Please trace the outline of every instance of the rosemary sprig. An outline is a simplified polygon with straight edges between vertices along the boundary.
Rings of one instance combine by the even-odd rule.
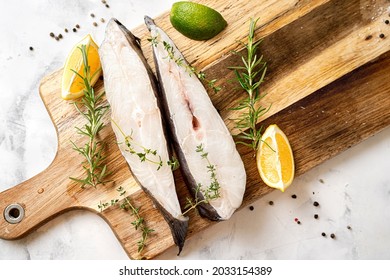
[[[126,196],[126,190],[121,186],[115,190],[120,194],[118,195],[124,199],[119,205],[120,208],[126,211],[130,211],[131,215],[135,217],[135,220],[131,223],[136,231],[138,230],[141,231],[141,238],[137,243],[138,249],[138,253],[141,253],[147,244],[147,240],[149,236],[155,230],[148,227],[145,222],[144,218],[139,215],[140,207],[135,207],[131,202]],[[119,201],[119,198],[113,199],[109,202],[104,203],[100,202],[98,208],[102,211],[108,207],[118,205]]]
[[[242,89],[244,89],[247,95],[248,96],[240,101],[237,107],[232,108],[231,110],[242,111],[238,118],[234,119],[235,123],[235,127],[241,132],[236,137],[240,140],[235,142],[237,143],[244,144],[256,151],[261,138],[262,128],[256,128],[256,124],[259,118],[268,111],[270,107],[266,108],[258,104],[259,100],[266,96],[259,93],[259,86],[263,83],[266,72],[266,62],[263,61],[263,56],[258,57],[257,54],[258,47],[262,40],[254,42],[254,35],[255,29],[258,19],[255,20],[251,18],[250,22],[249,31],[246,44],[241,42],[245,47],[247,52],[247,56],[234,52],[236,55],[240,56],[243,64],[242,66],[237,66],[229,67],[229,69],[233,70],[236,78]]]
[[[72,69],[72,71],[82,79],[84,87],[84,95],[80,101],[74,103],[76,110],[85,118],[87,122],[82,128],[76,127],[77,133],[90,139],[82,146],[77,146],[72,140],[73,149],[83,156],[85,160],[82,164],[86,174],[85,178],[78,178],[70,177],[70,179],[81,184],[81,187],[90,186],[96,187],[97,185],[106,183],[106,177],[109,173],[107,170],[107,166],[105,163],[105,157],[103,156],[104,144],[98,140],[98,134],[105,126],[103,118],[107,111],[108,107],[107,105],[102,105],[101,103],[104,92],[98,95],[97,96],[91,83],[93,78],[99,71],[91,74],[88,62],[88,50],[86,45],[83,45],[79,48],[82,54],[83,62],[83,75]],[[85,113],[83,110],[85,107]]]
[[[200,154],[201,158],[207,160],[207,170],[210,175],[211,180],[210,185],[205,189],[202,184],[198,182],[195,192],[195,199],[193,200],[187,197],[186,200],[187,202],[184,208],[187,209],[181,215],[186,215],[190,211],[196,208],[199,204],[204,203],[210,203],[210,201],[216,199],[220,197],[220,185],[217,178],[216,169],[215,165],[211,164],[208,158],[208,152],[205,152],[204,149],[203,144],[199,144],[201,145],[196,146],[196,152]],[[203,199],[199,199],[199,193],[203,195]]]
[[[194,67],[185,62],[184,58],[181,56],[176,56],[174,47],[164,40],[162,43],[168,55],[167,58],[174,61],[179,67],[183,67],[187,73],[191,76],[191,75],[195,75],[202,81],[206,83],[208,87],[214,91],[216,93],[220,91],[222,87],[216,86],[217,79],[213,79],[211,80],[207,79],[205,73],[201,71],[199,71]],[[152,45],[156,46],[160,43],[156,35],[155,37],[149,38],[148,41],[152,43]]]
[[[164,163],[161,157],[157,152],[158,151],[148,148],[133,140],[132,133],[130,135],[126,135],[114,119],[112,119],[112,123],[117,127],[124,138],[126,142],[124,142],[128,149],[126,151],[133,155],[137,156],[141,162],[149,162],[157,165],[157,170],[161,170],[160,169],[164,164]],[[167,161],[166,160],[166,164],[171,167],[172,170],[176,170],[179,166],[178,160],[174,157],[173,157]],[[137,146],[140,151],[135,150]]]

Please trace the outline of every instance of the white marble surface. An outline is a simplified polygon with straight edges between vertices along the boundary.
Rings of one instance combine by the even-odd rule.
[[[382,132],[321,165],[295,180],[292,186],[284,193],[275,191],[253,204],[255,210],[243,209],[235,214],[231,220],[217,224],[188,240],[181,256],[177,257],[175,248],[161,255],[157,259],[390,259],[390,127]],[[109,1],[110,9],[105,8],[99,0],[35,0],[1,1],[0,16],[0,120],[0,191],[5,190],[33,176],[46,168],[55,156],[57,142],[55,132],[48,115],[38,95],[39,82],[41,78],[61,67],[70,48],[87,33],[91,33],[99,44],[103,38],[104,24],[94,27],[89,13],[95,13],[96,19],[116,17],[130,28],[142,24],[144,14],[155,16],[168,9],[174,1],[147,0]],[[56,218],[25,238],[15,241],[0,240],[0,259],[128,259],[126,254],[105,222],[94,214],[82,211],[74,211]],[[82,27],[77,33],[63,33],[63,27],[70,29],[77,23]],[[49,32],[62,33],[65,38],[59,42],[49,37]],[[313,201],[319,201],[320,207],[313,207]],[[334,240],[329,237],[332,232],[337,236]],[[302,221],[299,226],[295,221],[295,217]],[[314,213],[320,215],[318,220],[313,218]],[[322,231],[328,234],[326,238],[321,236]],[[271,200],[275,203],[272,207],[267,203]],[[290,197],[296,193],[296,200]],[[33,45],[34,51],[28,49]]]

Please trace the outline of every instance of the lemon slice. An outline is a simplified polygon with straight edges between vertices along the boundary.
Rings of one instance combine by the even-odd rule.
[[[261,177],[265,184],[273,188],[279,189],[283,192],[290,186],[293,180],[295,172],[294,159],[291,147],[289,143],[288,139],[281,129],[277,125],[273,124],[268,127],[263,134],[257,153],[257,167]]]
[[[89,33],[79,42],[73,47],[66,60],[64,67],[62,78],[61,91],[62,89],[61,95],[63,99],[68,100],[76,99],[84,95],[84,83],[80,76],[72,71],[75,71],[82,76],[84,76],[84,65],[83,60],[82,53],[80,49],[82,45],[86,45],[87,50],[88,64],[90,68],[91,80],[91,87],[95,84],[99,77],[101,73],[101,65],[99,56],[98,51],[98,47]]]

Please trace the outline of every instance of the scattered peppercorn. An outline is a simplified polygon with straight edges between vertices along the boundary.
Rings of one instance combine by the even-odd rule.
[[[333,239],[335,239],[335,237],[336,237],[334,233],[333,233],[329,236]]]
[[[55,40],[59,41],[59,37],[57,36],[55,36]]]
[[[110,8],[110,7],[107,3],[106,6],[105,4],[106,8]]]
[[[254,210],[254,207],[253,206],[249,206],[249,210],[252,211]]]
[[[62,36],[64,35],[60,34],[58,35],[59,39],[62,39],[64,37]]]
[[[29,48],[30,51],[33,51],[34,49],[31,45]]]
[[[347,228],[349,230],[353,229],[351,227],[351,226],[348,225]]]
[[[55,36],[56,35],[52,32],[49,34],[51,35],[49,36],[54,38]]]
[[[104,20],[106,19],[102,18],[99,20],[103,23],[106,21]]]
[[[78,24],[77,23],[75,27],[78,29],[80,28],[80,25]]]
[[[93,19],[95,16],[92,12],[90,15]]]
[[[319,217],[318,214],[315,214],[314,217],[316,219],[320,218]]]
[[[77,29],[75,28],[71,29],[74,31],[72,32],[77,32]]]
[[[383,39],[384,37],[385,39],[385,35],[382,33],[378,36]]]
[[[323,184],[324,184],[324,180],[323,179],[319,179],[319,182]]]
[[[316,201],[312,204],[316,207],[320,206],[318,205],[320,204]]]
[[[63,30],[67,33],[68,33],[68,29],[66,28]]]
[[[371,35],[367,35],[369,36],[366,36],[365,40],[367,41],[371,39],[372,39],[373,36]]]
[[[385,20],[385,24],[389,24],[390,22],[389,20]]]
[[[93,26],[97,27],[98,26],[97,22],[93,22]]]
[[[323,231],[321,235],[324,237],[326,237],[326,233],[324,232]]]
[[[298,219],[297,224],[301,224],[301,223]]]
[[[296,193],[295,195],[294,193],[291,197],[294,199],[298,198],[297,197]]]
[[[273,205],[275,203],[273,201],[269,201],[269,205]]]

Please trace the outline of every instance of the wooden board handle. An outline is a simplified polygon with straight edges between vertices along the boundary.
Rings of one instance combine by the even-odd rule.
[[[12,188],[0,193],[0,210],[1,214],[0,221],[0,238],[7,239],[15,239],[20,238],[57,215],[73,208],[77,208],[79,205],[74,195],[66,191],[71,189],[72,183],[66,175],[59,173],[62,171],[55,167],[64,159],[57,156],[53,162],[46,170],[32,178]]]

